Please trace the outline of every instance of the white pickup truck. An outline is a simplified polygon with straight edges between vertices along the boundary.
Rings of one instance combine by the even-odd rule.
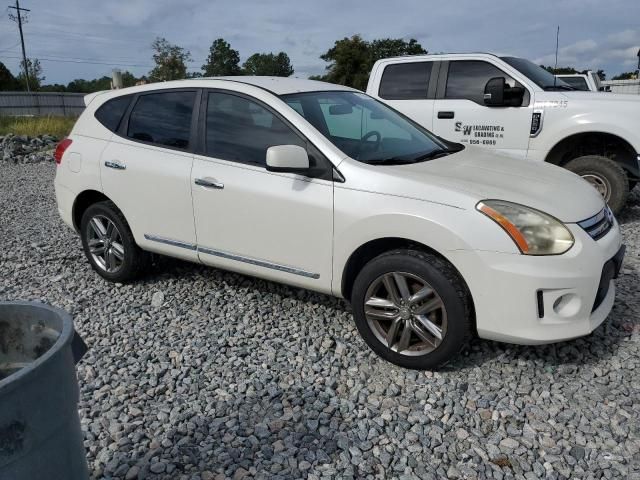
[[[601,81],[596,72],[590,70],[586,73],[580,74],[558,74],[554,76],[576,90],[583,91],[593,91],[595,92],[600,91],[604,92],[605,91],[610,92],[610,86],[603,86]]]
[[[444,54],[392,58],[376,61],[371,74],[366,93],[385,102],[439,136],[450,141],[499,151],[518,157],[547,162],[562,166],[580,175],[592,184],[605,198],[614,212],[619,212],[625,204],[629,192],[640,179],[640,98],[623,95],[578,91],[558,80],[549,72],[527,60],[514,57],[500,57],[490,54]]]

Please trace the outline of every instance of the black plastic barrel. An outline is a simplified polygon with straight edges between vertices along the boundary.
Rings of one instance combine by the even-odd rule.
[[[0,302],[0,480],[26,480],[45,479],[84,480],[88,478],[88,469],[77,407],[79,394],[75,365],[86,351],[86,347],[80,336],[75,333],[71,317],[64,311],[38,303],[18,302]]]

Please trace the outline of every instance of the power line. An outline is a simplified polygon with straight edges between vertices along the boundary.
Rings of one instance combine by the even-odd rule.
[[[0,52],[5,52],[11,50],[21,44],[19,43],[21,42],[17,42],[17,43],[10,47],[5,49],[0,49]],[[19,52],[15,52],[13,53],[17,53]]]
[[[68,60],[41,57],[38,57],[38,60],[45,61],[64,63],[90,64],[101,65],[115,66],[128,67],[138,67],[153,68],[152,65],[141,64],[119,63],[120,62],[97,61],[75,60],[67,59]],[[12,56],[2,55],[2,58],[6,58],[19,59],[19,56]]]

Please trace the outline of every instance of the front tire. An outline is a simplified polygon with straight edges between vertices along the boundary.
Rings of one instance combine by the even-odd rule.
[[[565,168],[581,176],[591,184],[602,194],[612,211],[616,214],[620,212],[625,205],[630,189],[627,175],[623,168],[616,162],[604,156],[593,155],[589,155],[573,159],[565,165]]]
[[[112,282],[127,282],[139,276],[148,266],[150,257],[148,253],[139,248],[128,225],[124,216],[116,206],[111,201],[103,201],[89,206],[82,216],[80,232],[84,251],[87,258],[95,271],[104,278]]]
[[[356,325],[361,335],[370,348],[381,357],[401,367],[413,369],[434,369],[443,365],[454,357],[465,347],[472,335],[472,321],[470,295],[466,286],[456,270],[444,260],[434,255],[417,250],[403,249],[385,253],[368,262],[355,279],[351,298]]]

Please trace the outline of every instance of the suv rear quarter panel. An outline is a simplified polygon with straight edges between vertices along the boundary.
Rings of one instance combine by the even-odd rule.
[[[63,155],[61,163],[57,166],[54,184],[58,203],[59,214],[69,226],[74,227],[72,216],[75,199],[82,192],[88,190],[102,191],[102,186],[100,172],[100,162],[102,153],[107,145],[112,133],[95,119],[94,112],[103,103],[95,100],[83,111],[68,137],[72,142]]]

